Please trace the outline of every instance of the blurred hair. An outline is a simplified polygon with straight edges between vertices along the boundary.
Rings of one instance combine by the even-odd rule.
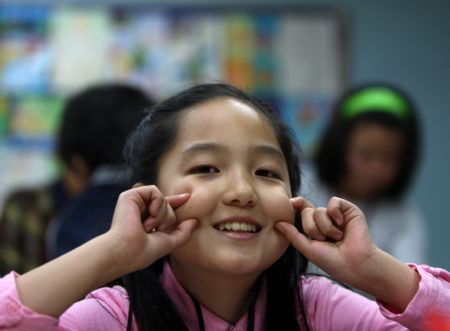
[[[275,132],[287,163],[292,194],[296,194],[300,187],[299,159],[296,146],[289,128],[273,115],[270,110],[256,100],[235,87],[225,84],[203,84],[188,89],[164,101],[152,108],[149,114],[140,124],[131,136],[125,147],[124,154],[131,169],[133,181],[148,184],[157,184],[159,163],[163,155],[168,152],[176,140],[179,124],[186,109],[217,98],[232,98],[247,104],[265,117]],[[293,247],[289,246],[283,256],[263,273],[265,282],[258,281],[254,289],[249,314],[247,329],[252,331],[254,320],[254,307],[261,283],[265,286],[267,291],[266,312],[263,323],[266,330],[300,330],[296,316],[296,305],[300,303],[301,311],[304,314],[303,301],[298,276],[306,270],[307,260],[296,251]],[[161,286],[160,279],[165,257],[148,267],[124,277],[123,283],[129,294],[130,300],[129,329],[131,329],[131,319],[132,313],[136,317],[140,330],[187,330],[174,305]],[[296,218],[296,226],[300,227],[299,217]],[[304,328],[308,329],[304,315]],[[201,313],[198,318],[202,318]]]
[[[391,184],[382,192],[382,197],[396,199],[401,198],[409,187],[418,164],[421,147],[420,142],[420,134],[416,109],[415,105],[409,96],[399,88],[387,83],[374,83],[357,86],[351,89],[339,98],[333,109],[332,117],[318,146],[314,159],[319,179],[327,185],[337,189],[341,179],[347,174],[346,159],[349,142],[349,138],[357,126],[363,124],[374,124],[391,129],[398,130],[404,138],[404,144],[398,174]],[[380,89],[384,89],[400,100],[404,108],[404,112],[399,115],[395,113],[387,106],[366,105],[350,116],[345,108],[351,98],[358,94]]]
[[[88,88],[70,97],[67,101],[63,111],[63,115],[57,139],[57,154],[66,165],[70,166],[72,157],[79,154],[86,163],[92,173],[99,165],[114,165],[123,163],[122,150],[127,136],[135,128],[145,115],[145,109],[153,106],[154,101],[141,90],[136,87],[120,84],[100,84]]]

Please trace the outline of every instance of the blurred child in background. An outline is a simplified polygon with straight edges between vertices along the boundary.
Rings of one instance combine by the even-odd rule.
[[[51,258],[58,256],[82,244],[95,236],[109,229],[116,201],[120,193],[129,188],[122,152],[123,146],[128,135],[137,125],[145,115],[145,110],[153,105],[154,101],[138,88],[119,84],[93,86],[83,91],[73,97],[65,114],[65,121],[70,124],[70,129],[65,130],[62,134],[76,153],[73,161],[79,165],[79,172],[85,172],[90,175],[89,179],[81,192],[64,210],[51,225],[47,234],[47,247]],[[59,154],[66,155],[65,146],[60,146]]]
[[[0,215],[0,275],[12,269],[21,272],[25,272],[47,261],[48,257],[48,247],[46,247],[46,235],[50,222],[60,216],[65,209],[81,195],[88,183],[99,177],[105,178],[97,173],[107,165],[118,164],[122,144],[127,135],[144,115],[143,109],[152,105],[153,101],[137,88],[117,84],[92,86],[91,87],[69,98],[63,110],[63,116],[57,137],[57,147],[56,154],[62,165],[61,177],[50,183],[42,186],[18,189],[7,198]],[[103,202],[95,201],[102,207],[104,215],[99,215],[98,222],[110,221],[116,197],[110,207]],[[69,210],[74,210],[74,204]],[[52,235],[50,242],[54,242]],[[82,232],[88,232],[85,228]]]
[[[388,84],[368,84],[353,88],[342,96],[335,106],[331,120],[319,145],[314,158],[315,174],[305,180],[303,195],[314,203],[320,205],[326,204],[330,197],[337,195],[356,203],[364,211],[374,241],[378,246],[404,262],[413,261],[423,263],[427,261],[426,226],[417,206],[406,199],[406,194],[418,164],[420,151],[420,139],[417,114],[414,104],[408,96],[399,89]]]

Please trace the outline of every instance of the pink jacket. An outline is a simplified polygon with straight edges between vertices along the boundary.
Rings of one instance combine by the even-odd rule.
[[[334,284],[325,278],[319,277],[302,278],[306,313],[311,329],[315,331],[331,330],[335,331],[368,330],[425,330],[424,322],[429,313],[439,311],[450,317],[450,273],[442,269],[425,266],[410,265],[420,273],[421,279],[419,290],[406,310],[401,314],[395,314],[379,303],[374,302]],[[15,285],[15,278],[19,275],[11,273],[0,280],[0,330],[93,330],[97,331],[126,330],[128,307],[127,293],[120,287],[98,289],[90,294],[83,300],[74,304],[58,319],[36,313],[21,303]],[[183,319],[190,330],[198,330],[195,308],[189,296],[177,280],[168,264],[165,264],[162,280],[163,286],[180,311]],[[217,316],[206,308],[202,307],[206,330],[223,331],[231,329],[231,325]],[[264,306],[263,293],[258,300],[255,313],[256,321],[260,319]],[[245,331],[247,319],[246,314],[234,326],[233,331]],[[261,326],[256,322],[255,329],[262,330]]]

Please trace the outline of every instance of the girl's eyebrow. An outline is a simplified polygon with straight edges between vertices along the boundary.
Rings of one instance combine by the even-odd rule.
[[[202,142],[200,143],[196,143],[188,147],[182,151],[180,157],[182,160],[188,157],[193,154],[201,152],[222,153],[226,152],[229,149],[224,145],[220,144],[211,142]],[[283,153],[277,148],[271,145],[262,144],[260,145],[253,146],[250,148],[250,152],[256,154],[261,154],[270,156],[274,156],[279,159],[283,162],[285,162],[285,158]]]
[[[251,148],[256,154],[261,154],[265,155],[274,156],[278,158],[283,162],[285,162],[285,158],[283,153],[277,148],[271,145],[267,145],[263,144],[265,145],[258,145]]]
[[[187,159],[190,155],[201,152],[210,152],[217,153],[224,152],[227,148],[221,144],[209,142],[204,142],[206,143],[196,143],[192,145],[191,145],[181,152],[180,160]]]

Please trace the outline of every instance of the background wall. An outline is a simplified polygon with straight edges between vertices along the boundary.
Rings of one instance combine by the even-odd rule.
[[[450,101],[450,21],[448,17],[450,10],[450,2],[436,0],[427,2],[415,0],[401,0],[393,1],[387,0],[369,1],[347,0],[324,1],[250,0],[231,1],[219,0],[202,1],[198,0],[180,1],[168,0],[164,1],[141,1],[142,3],[179,4],[216,4],[225,5],[237,4],[285,5],[330,5],[344,12],[347,16],[349,51],[348,71],[349,75],[349,83],[384,80],[400,85],[413,96],[422,115],[424,136],[424,149],[423,160],[412,193],[422,208],[428,221],[431,248],[430,255],[430,264],[450,269],[450,258],[448,253],[450,249],[450,221],[448,210],[450,203],[450,177],[448,173],[450,166],[450,112],[446,109]],[[115,1],[102,1],[106,3]]]

